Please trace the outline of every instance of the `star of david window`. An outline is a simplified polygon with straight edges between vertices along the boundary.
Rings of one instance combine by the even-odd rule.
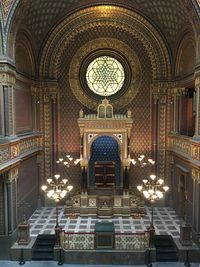
[[[95,58],[88,66],[86,72],[86,78],[87,84],[90,90],[96,94],[102,96],[109,96],[113,95],[119,91],[122,87],[124,85],[125,77],[124,69],[122,65],[119,61],[114,58],[110,56],[102,56]]]

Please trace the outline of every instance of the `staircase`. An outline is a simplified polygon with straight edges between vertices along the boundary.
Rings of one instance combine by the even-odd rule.
[[[55,235],[38,235],[34,245],[32,249],[32,260],[53,260],[54,256],[54,251],[53,251],[55,243]]]
[[[156,261],[169,261],[167,262],[174,261],[178,261],[178,253],[177,248],[173,240],[172,236],[168,235],[155,235],[154,238],[154,243],[156,250]]]

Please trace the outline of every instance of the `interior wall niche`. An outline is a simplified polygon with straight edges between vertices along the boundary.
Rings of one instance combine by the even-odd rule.
[[[30,87],[29,85],[19,81],[18,80],[15,89],[15,112],[16,130],[17,134],[20,134],[32,131],[33,127],[33,123],[32,104],[32,97]]]
[[[181,77],[182,78],[192,74],[194,71],[194,70],[196,63],[196,53],[195,42],[191,35],[190,34],[186,34],[182,40],[178,48],[176,60],[175,72],[175,76],[177,77]]]
[[[34,77],[35,73],[35,63],[33,51],[30,40],[29,40],[27,36],[22,32],[23,33],[19,33],[16,38],[15,51],[15,58],[16,68],[17,72],[24,75],[28,77]]]
[[[180,134],[182,135],[191,136],[191,137],[194,135],[195,131],[195,121],[196,111],[195,109],[196,105],[195,100],[196,102],[195,96],[196,98],[195,89],[194,87],[185,89],[185,92],[181,95],[180,112]]]

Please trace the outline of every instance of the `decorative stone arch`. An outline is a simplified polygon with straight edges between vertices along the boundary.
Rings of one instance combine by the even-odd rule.
[[[68,46],[79,33],[88,30],[95,30],[96,27],[107,26],[112,26],[114,30],[121,29],[127,32],[132,37],[138,40],[145,47],[152,66],[153,79],[170,79],[171,69],[169,55],[166,45],[160,33],[143,17],[138,14],[124,8],[116,6],[93,6],[77,12],[67,18],[57,26],[49,37],[41,55],[40,66],[40,70],[39,70],[41,78],[47,76],[53,78],[57,78],[60,68],[62,58]],[[99,14],[99,16],[94,16],[94,14]]]

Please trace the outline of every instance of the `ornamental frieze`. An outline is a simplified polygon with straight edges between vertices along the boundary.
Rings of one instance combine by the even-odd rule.
[[[200,144],[197,142],[193,142],[191,138],[187,137],[177,136],[170,136],[169,139],[169,146],[170,150],[174,150],[176,153],[180,153],[183,154],[189,158],[187,159],[197,160],[195,161],[200,161]]]
[[[33,136],[35,137],[23,138],[20,141],[19,138],[16,142],[4,144],[0,146],[0,165],[6,163],[7,163],[6,168],[9,163],[9,161],[15,159],[16,161],[21,159],[21,158],[24,154],[29,155],[27,154],[32,154],[33,152],[41,150],[42,146],[41,145],[41,136]]]

